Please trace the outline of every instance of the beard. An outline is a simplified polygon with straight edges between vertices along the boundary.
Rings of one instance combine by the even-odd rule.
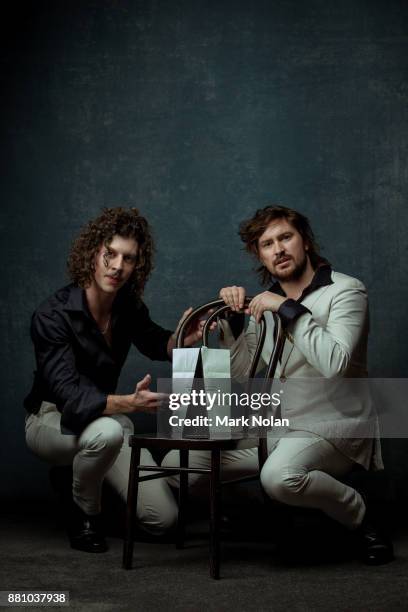
[[[296,264],[294,268],[289,268],[291,269],[281,271],[281,272],[275,270],[275,271],[270,274],[277,280],[280,281],[285,281],[285,282],[297,280],[302,276],[306,269],[308,261],[308,257],[306,252],[302,261]]]

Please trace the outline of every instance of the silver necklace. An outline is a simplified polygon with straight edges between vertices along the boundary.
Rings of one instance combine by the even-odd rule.
[[[110,315],[104,328],[102,329],[100,328],[101,333],[102,335],[106,335],[109,329],[111,320],[111,315]]]

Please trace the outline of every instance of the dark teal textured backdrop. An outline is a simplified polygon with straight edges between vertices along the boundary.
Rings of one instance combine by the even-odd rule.
[[[1,482],[2,494],[43,493],[47,469],[24,448],[22,399],[29,387],[34,363],[28,332],[30,314],[40,301],[65,282],[65,257],[71,241],[85,220],[97,214],[103,205],[137,205],[150,220],[157,240],[156,268],[145,297],[156,321],[173,328],[183,309],[216,296],[220,287],[228,283],[245,284],[252,293],[258,286],[237,236],[238,222],[259,207],[275,201],[297,208],[309,216],[326,255],[337,269],[362,279],[369,289],[372,320],[370,367],[372,376],[404,377],[408,371],[407,328],[407,152],[408,86],[407,3],[395,0],[316,0],[222,1],[169,0],[123,2],[100,0],[10,3],[2,5],[2,186],[1,227],[2,449],[6,451]],[[122,377],[121,389],[128,390],[146,373],[167,375],[169,365],[153,364],[133,352]],[[386,445],[386,455],[397,486],[403,492],[408,471],[407,442]]]

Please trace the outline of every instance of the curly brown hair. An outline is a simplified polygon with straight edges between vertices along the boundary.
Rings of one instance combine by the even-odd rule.
[[[137,263],[128,283],[133,292],[140,297],[153,268],[154,245],[150,227],[147,221],[136,208],[129,208],[118,207],[114,208],[104,208],[100,216],[90,221],[81,231],[79,235],[73,242],[67,262],[68,274],[74,284],[86,289],[92,281],[95,268],[95,257],[102,245],[109,246],[114,236],[118,235],[125,238],[133,238],[138,242],[138,248]]]
[[[308,248],[308,254],[313,268],[330,263],[319,254],[319,246],[310,225],[308,218],[304,215],[293,209],[279,205],[270,205],[256,211],[255,215],[251,218],[242,222],[239,227],[239,234],[245,245],[246,251],[258,259],[258,240],[267,228],[271,222],[280,219],[285,219],[299,232]],[[263,264],[255,270],[259,275],[262,286],[271,283],[272,276],[267,268]]]

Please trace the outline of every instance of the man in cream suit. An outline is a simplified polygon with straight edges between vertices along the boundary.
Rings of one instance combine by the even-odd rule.
[[[327,260],[321,257],[308,219],[297,211],[281,206],[268,206],[241,224],[239,233],[247,251],[260,263],[258,270],[263,285],[271,285],[268,290],[256,295],[245,310],[251,317],[247,330],[243,332],[245,287],[231,286],[221,289],[220,296],[231,307],[233,314],[226,320],[220,320],[221,344],[231,350],[231,376],[241,381],[248,376],[251,361],[257,344],[260,318],[264,315],[267,323],[267,333],[261,360],[263,365],[268,364],[273,346],[273,311],[278,313],[285,327],[286,342],[276,373],[285,392],[282,396],[282,416],[289,418],[290,427],[278,438],[268,440],[270,454],[261,472],[261,483],[268,496],[286,504],[319,509],[357,534],[366,563],[377,564],[393,560],[392,548],[368,522],[366,504],[360,493],[340,480],[356,466],[368,469],[382,469],[377,422],[371,413],[370,403],[364,393],[345,393],[345,379],[364,379],[367,375],[368,310],[366,289],[360,281],[332,270]],[[254,473],[258,467],[254,450],[225,452],[221,460],[223,478],[234,478],[243,473]],[[205,453],[190,453],[190,466],[207,467],[209,456]],[[164,459],[165,466],[178,462],[173,452]],[[199,476],[192,477],[193,485]],[[173,477],[170,484],[178,484]]]
[[[242,334],[238,317],[244,308],[245,288],[238,286],[224,287],[219,294],[237,315],[221,323],[223,344],[231,349],[232,375],[239,379],[248,374],[250,362],[257,343],[257,324],[263,314],[267,322],[267,334],[262,356],[264,364],[268,363],[273,345],[273,312],[280,314],[285,330],[286,342],[277,371],[283,389],[288,380],[289,395],[282,404],[282,414],[290,419],[290,427],[273,446],[261,473],[261,480],[264,490],[271,498],[290,505],[317,508],[359,534],[365,560],[369,563],[382,563],[392,559],[392,549],[368,523],[366,504],[359,492],[339,480],[357,465],[367,469],[378,469],[382,467],[376,420],[371,414],[369,400],[362,394],[353,394],[344,401],[344,378],[361,378],[367,376],[368,307],[365,287],[360,281],[332,270],[328,262],[319,255],[317,245],[307,218],[296,211],[280,206],[269,206],[256,212],[254,216],[240,225],[240,235],[248,252],[255,256],[260,265],[258,269],[263,285],[274,281],[268,290],[255,296],[244,311],[251,316],[248,329]]]

